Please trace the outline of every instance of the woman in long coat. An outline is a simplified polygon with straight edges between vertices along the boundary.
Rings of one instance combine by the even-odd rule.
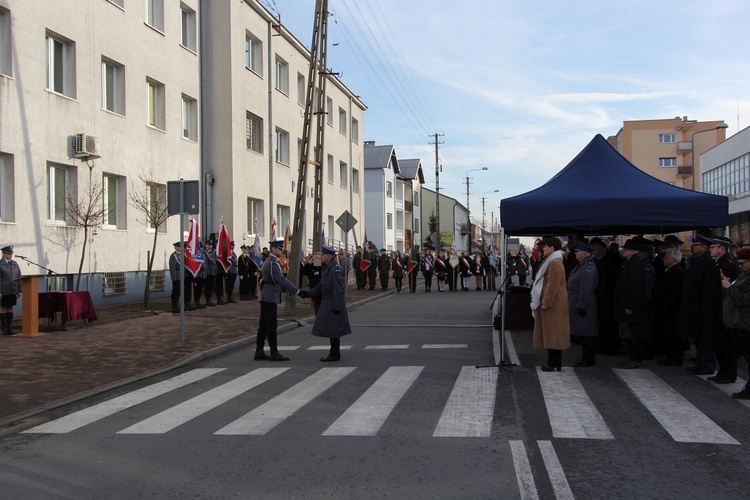
[[[393,276],[397,292],[400,293],[402,288],[403,279],[408,260],[402,256],[400,250],[395,250],[393,257],[393,261],[391,267],[393,272]]]
[[[317,285],[306,292],[307,296],[313,298],[319,297],[321,301],[311,333],[315,336],[329,338],[331,346],[329,354],[320,360],[324,362],[340,361],[340,337],[351,334],[351,328],[349,323],[345,300],[345,279],[344,272],[336,258],[336,251],[330,247],[322,246],[322,271],[320,280]]]
[[[597,300],[596,291],[598,283],[598,272],[595,261],[592,255],[592,247],[580,241],[574,249],[576,259],[578,263],[568,277],[567,283],[569,307],[570,329],[572,335],[580,336],[582,347],[582,357],[573,365],[577,368],[595,365],[596,339],[598,333]]]
[[[542,247],[544,258],[540,266],[532,288],[532,312],[535,318],[533,348],[546,348],[548,352],[547,364],[541,367],[542,371],[561,371],[562,361],[562,350],[570,347],[570,329],[566,280],[560,239],[556,237],[545,237],[542,241]]]

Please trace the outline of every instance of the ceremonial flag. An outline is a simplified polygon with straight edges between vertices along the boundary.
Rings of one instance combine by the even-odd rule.
[[[363,251],[363,255],[360,263],[360,270],[364,272],[370,267],[371,263],[371,255],[369,251],[369,243],[367,239],[366,229],[364,235]]]
[[[489,246],[489,255],[490,263],[493,267],[497,267],[497,265],[496,250],[494,245],[492,239],[490,239]]]
[[[216,254],[217,261],[220,262],[226,273],[230,266],[231,240],[225,225],[221,224],[218,238]]]
[[[419,257],[415,250],[414,246],[412,246],[409,257],[409,260],[407,264],[407,274],[410,273],[417,267],[418,263]]]
[[[257,228],[257,220],[256,225],[255,238],[252,252],[251,253],[251,259],[254,262],[259,271],[262,267],[263,263],[261,253],[261,245],[259,236]]]
[[[195,278],[199,270],[203,261],[203,254],[198,243],[199,235],[199,226],[195,219],[191,218],[189,219],[190,225],[188,239],[186,243],[184,255],[185,266]]]

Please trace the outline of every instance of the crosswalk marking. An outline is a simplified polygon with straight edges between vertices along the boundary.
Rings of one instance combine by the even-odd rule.
[[[375,436],[390,413],[423,370],[424,366],[403,366],[401,367],[391,367],[350,407],[322,434],[329,436]]]
[[[306,350],[330,350],[330,345],[313,345],[315,346],[311,346]],[[352,346],[350,345],[341,345],[339,350],[347,350],[352,348]],[[279,347],[279,351],[283,348]]]
[[[98,404],[44,424],[28,429],[23,433],[67,433],[131,407],[167,393],[225,370],[224,368],[204,368],[193,370],[166,380],[137,390]]]
[[[537,500],[539,498],[531,468],[523,441],[516,440],[509,441],[518,483],[521,500]]]
[[[687,400],[649,370],[638,370],[612,369],[672,437],[676,441],[680,442],[726,444],[741,444],[733,438]]]
[[[165,433],[203,414],[225,402],[259,385],[290,369],[288,368],[262,368],[253,371],[193,398],[118,432],[118,434],[160,434]]]
[[[464,366],[461,370],[433,434],[436,437],[489,437],[491,432],[497,384],[498,371],[496,367],[479,369],[471,366]]]
[[[423,349],[467,349],[469,344],[424,344],[420,347]]]
[[[537,442],[541,452],[555,495],[556,499],[561,500],[573,500],[574,497],[559,460],[550,441],[545,441],[541,440]]]
[[[364,348],[367,350],[389,350],[406,349],[410,348],[409,347],[408,343],[407,345],[402,344],[400,345],[369,345]]]
[[[574,371],[566,367],[560,372],[543,373],[538,366],[537,371],[554,437],[561,438],[615,439],[610,430],[584,390]]]
[[[321,394],[353,371],[353,367],[340,368],[324,368],[282,393],[216,432],[219,435],[263,435],[297,411],[306,404]]]

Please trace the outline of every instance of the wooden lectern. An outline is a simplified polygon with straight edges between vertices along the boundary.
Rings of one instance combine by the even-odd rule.
[[[20,280],[22,284],[22,326],[21,333],[13,336],[20,337],[37,337],[47,334],[39,332],[38,323],[39,325],[38,316],[39,303],[38,298],[39,278],[47,276],[44,274],[32,274],[28,275],[24,275],[19,278],[14,279],[14,281]]]

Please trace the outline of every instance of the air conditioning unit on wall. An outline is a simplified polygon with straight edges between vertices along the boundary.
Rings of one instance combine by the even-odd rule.
[[[100,142],[99,137],[88,135],[84,133],[79,133],[75,135],[74,142],[74,157],[82,159],[95,159],[100,158],[99,150]]]

